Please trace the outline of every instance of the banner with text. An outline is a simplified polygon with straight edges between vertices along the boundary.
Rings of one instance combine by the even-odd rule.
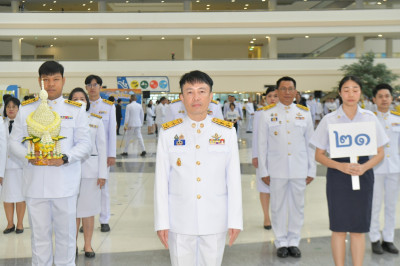
[[[142,91],[161,92],[169,92],[170,90],[169,84],[169,80],[167,76],[118,76],[117,79],[118,89],[141,89]]]

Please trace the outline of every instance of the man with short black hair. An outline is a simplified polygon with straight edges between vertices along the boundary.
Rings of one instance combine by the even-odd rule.
[[[95,75],[89,75],[85,80],[86,90],[87,90],[90,102],[90,107],[89,112],[96,114],[101,116],[104,126],[106,136],[107,152],[107,157],[108,175],[111,166],[115,165],[116,151],[116,122],[115,107],[113,103],[100,97],[100,90],[102,86],[103,82],[99,76]],[[104,186],[101,191],[101,211],[99,220],[101,225],[101,232],[106,232],[110,231],[109,220],[111,215],[110,210],[109,181],[109,176]]]

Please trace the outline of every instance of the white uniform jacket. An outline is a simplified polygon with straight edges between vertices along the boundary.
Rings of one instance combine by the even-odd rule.
[[[186,115],[186,110],[181,100],[179,99],[180,100],[176,100],[172,101],[166,109],[166,121],[171,121],[180,118],[184,118]],[[220,106],[217,101],[212,100],[209,104],[208,113],[209,116],[214,117],[221,119],[223,119],[223,116],[222,111]]]
[[[258,129],[260,114],[264,111],[266,107],[261,107],[256,110],[254,114],[253,126],[252,145],[252,158],[258,158]]]
[[[100,98],[95,101],[90,101],[90,107],[89,112],[102,116],[103,125],[104,125],[107,147],[107,157],[116,157],[116,122],[115,105],[110,101]]]
[[[125,119],[124,127],[128,129],[130,129],[134,127],[142,127],[144,120],[144,115],[142,106],[136,102],[132,102],[126,106]]]
[[[83,161],[82,162],[82,178],[99,178],[108,179],[107,160],[107,148],[104,127],[101,116],[94,114],[88,114],[89,125],[90,129],[91,149],[90,156]]]
[[[23,167],[23,162],[21,161],[14,155],[10,152],[10,143],[8,140],[7,144],[7,154],[6,165],[5,169],[22,169]],[[9,133],[9,122],[10,120],[7,116],[4,120],[4,127],[6,135],[6,138],[9,139],[10,134]]]
[[[173,232],[180,234],[195,235],[205,235],[226,232],[228,228],[243,229],[241,181],[240,165],[236,133],[234,128],[228,128],[211,121],[215,120],[226,125],[231,123],[207,116],[205,120],[198,122],[193,121],[186,116],[183,120],[179,119],[166,123],[166,125],[183,122],[166,130],[161,130],[157,148],[155,185],[154,189],[155,231],[168,229]]]
[[[0,119],[0,177],[4,178],[5,167],[6,163],[7,153],[7,141],[5,129],[3,125],[3,119]]]
[[[399,153],[400,137],[400,113],[391,111],[392,112],[382,113],[377,110],[376,115],[386,134],[389,138],[389,143],[384,146],[384,152],[385,156],[383,160],[379,164],[374,167],[374,174],[391,174],[400,173],[400,157]]]
[[[258,129],[258,143],[259,147],[258,152],[259,169],[261,177],[271,176],[271,178],[287,178],[292,179],[297,178],[316,177],[315,150],[309,146],[309,141],[313,133],[313,124],[310,112],[302,106],[293,104],[286,106],[281,103],[268,105],[268,108],[260,114]]]
[[[167,122],[166,117],[166,113],[167,105],[162,105],[164,104],[160,103],[156,106],[155,110],[156,120],[155,118],[155,123],[159,125],[164,123]]]
[[[20,107],[19,111],[15,120],[10,138],[10,145],[11,151],[18,159],[24,163],[23,176],[23,193],[25,197],[36,198],[58,198],[74,196],[78,194],[81,176],[81,160],[90,155],[91,145],[87,115],[83,107],[79,107],[68,103],[64,98],[60,97],[54,100],[48,100],[48,104],[52,111],[57,112],[61,118],[61,130],[59,135],[67,138],[60,140],[61,152],[67,155],[69,159],[69,163],[59,166],[36,166],[29,164],[25,157],[27,153],[27,143],[21,144],[22,139],[28,136],[26,118],[40,105],[40,100]]]
[[[250,102],[246,104],[245,107],[247,115],[249,115],[249,116],[254,114],[254,106],[252,102],[250,104]]]

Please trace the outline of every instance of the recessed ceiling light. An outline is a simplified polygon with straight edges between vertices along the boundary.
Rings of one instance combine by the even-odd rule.
[[[53,3],[56,3],[58,1],[53,1]]]
[[[202,38],[198,37],[195,39],[199,39],[198,40]]]
[[[48,10],[52,11],[54,9],[51,8]]]
[[[23,40],[25,38],[20,38],[20,40]]]
[[[206,10],[210,10],[209,6],[208,8],[207,6]]]
[[[161,1],[161,3],[164,3],[166,1]]]
[[[232,3],[236,1],[235,0],[231,0]]]
[[[262,0],[262,2],[265,2],[267,0]]]
[[[57,40],[57,37],[52,38],[55,40]]]
[[[257,39],[255,38],[251,39],[254,41]]]
[[[91,3],[93,3],[93,1],[88,2]]]
[[[164,38],[166,37],[161,37],[162,40],[166,39]]]
[[[381,2],[377,2],[377,5],[381,5],[382,3]]]
[[[53,47],[55,45],[51,44],[50,47]]]
[[[251,41],[249,42],[253,44],[254,42],[255,41]]]
[[[250,4],[245,4],[246,7],[250,6],[248,5]]]
[[[305,38],[309,38],[308,34],[307,36],[306,34]]]
[[[45,5],[47,4],[43,4],[43,7],[47,6]]]
[[[196,0],[197,3],[201,2],[199,1],[201,0]]]
[[[82,6],[86,6],[86,4],[82,4]]]
[[[382,34],[378,34],[378,38],[379,36],[380,38],[384,36]]]
[[[267,36],[264,38],[268,39],[271,37]]]
[[[126,1],[126,3],[129,3],[131,1]]]
[[[88,8],[88,11],[92,10],[90,9],[92,8]]]
[[[128,40],[131,38],[127,37],[124,39]]]
[[[208,7],[210,7],[210,4],[205,5]]]
[[[90,40],[93,40],[95,38],[91,37]]]
[[[244,7],[245,10],[247,10],[247,7]]]

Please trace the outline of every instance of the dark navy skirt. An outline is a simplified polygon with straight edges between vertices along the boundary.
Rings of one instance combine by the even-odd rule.
[[[330,230],[336,232],[345,232],[364,233],[369,232],[371,219],[374,178],[374,174],[372,169],[365,172],[360,178],[360,190],[352,190],[351,176],[332,168],[328,168],[327,173],[327,183],[326,188],[328,207],[329,212]],[[362,164],[370,159],[366,156],[362,157],[359,157],[358,163]],[[332,160],[350,163],[350,158],[340,158]]]

